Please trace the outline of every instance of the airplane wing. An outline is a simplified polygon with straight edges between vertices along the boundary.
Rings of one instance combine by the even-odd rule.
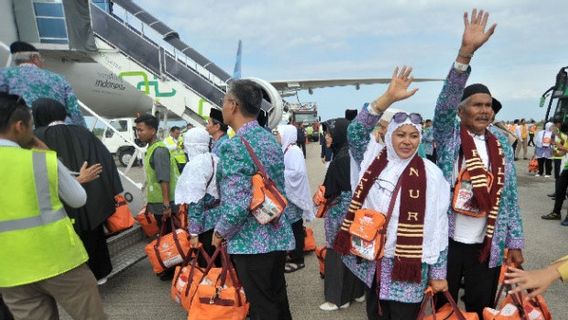
[[[352,79],[346,78],[344,79],[331,79],[297,80],[270,81],[271,84],[284,96],[294,95],[297,91],[307,90],[312,94],[313,89],[340,86],[354,86],[358,91],[360,85],[381,84],[389,84],[392,78],[354,78]],[[445,79],[428,78],[415,78],[414,82],[443,81]]]

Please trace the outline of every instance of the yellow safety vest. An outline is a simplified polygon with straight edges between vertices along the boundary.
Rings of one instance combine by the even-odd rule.
[[[173,156],[177,163],[182,164],[186,163],[187,159],[183,149],[181,148],[181,144],[174,140],[172,136],[168,136],[165,140],[164,142],[167,146],[171,146],[175,145],[177,149],[170,151],[171,156]],[[180,141],[181,142],[181,138]]]
[[[75,232],[71,221],[67,215],[58,195],[58,164],[56,153],[52,151],[28,150],[15,147],[0,147],[0,174],[3,182],[0,186],[0,287],[12,287],[36,282],[57,276],[77,267],[86,262],[88,257],[81,240]]]

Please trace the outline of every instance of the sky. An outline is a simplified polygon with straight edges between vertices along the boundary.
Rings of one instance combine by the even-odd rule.
[[[494,96],[502,102],[503,108],[497,119],[510,120],[518,118],[543,119],[546,109],[539,107],[540,96],[553,85],[559,69],[568,65],[568,31],[567,24],[568,0],[501,0],[497,1],[477,0],[352,0],[348,1],[328,0],[247,0],[233,1],[203,0],[167,1],[135,0],[138,4],[179,33],[182,40],[228,72],[232,74],[238,40],[243,40],[242,77],[256,77],[268,80],[282,80],[371,77],[390,77],[396,65],[409,65],[414,67],[414,77],[445,78],[458,52],[463,30],[463,13],[475,7],[490,11],[490,23],[497,23],[497,29],[489,41],[475,53],[469,83],[481,82],[487,85]],[[343,116],[345,108],[357,108],[381,95],[386,89],[386,85],[361,86],[360,91],[352,87],[339,87],[314,90],[312,96],[305,92],[298,94],[301,102],[316,101],[322,119]],[[432,118],[436,100],[443,82],[412,84],[420,90],[410,99],[397,103],[394,107],[422,114],[424,118]],[[291,96],[290,101],[297,102],[296,98]]]

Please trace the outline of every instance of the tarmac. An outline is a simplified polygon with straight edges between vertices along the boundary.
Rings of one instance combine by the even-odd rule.
[[[109,319],[187,319],[187,313],[170,298],[170,282],[161,281],[153,274],[148,260],[144,259],[111,279],[99,288]],[[539,217],[552,211],[553,203],[546,195],[554,191],[554,178],[535,177],[528,174],[528,160],[516,161],[519,190],[519,199],[525,232],[526,246],[524,252],[525,262],[523,266],[527,269],[541,268],[558,258],[568,254],[568,227],[562,227],[558,221],[545,221]],[[289,301],[293,318],[301,320],[324,319],[344,320],[351,319],[366,319],[364,303],[354,303],[347,309],[329,312],[321,311],[318,306],[324,302],[323,288],[324,282],[319,275],[318,262],[314,253],[307,253],[305,260],[306,268],[286,276]],[[555,320],[568,319],[568,287],[557,280],[544,295]],[[312,143],[307,145],[307,163],[312,193],[323,182],[325,167],[319,158],[320,152],[319,143]],[[317,245],[324,245],[324,231],[322,218],[305,225],[314,229]],[[141,178],[141,169],[134,168],[132,174],[136,180]],[[63,313],[62,319],[71,319]],[[567,214],[563,211],[563,217]]]

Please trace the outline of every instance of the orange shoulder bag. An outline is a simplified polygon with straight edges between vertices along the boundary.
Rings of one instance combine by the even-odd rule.
[[[277,220],[283,213],[287,205],[287,200],[277,188],[276,184],[269,178],[265,169],[257,157],[249,143],[242,137],[240,137],[257,168],[257,172],[252,178],[252,198],[249,207],[252,214],[260,224],[267,224]]]
[[[136,214],[135,220],[140,224],[143,231],[147,237],[151,238],[157,235],[160,231],[156,220],[154,215],[148,211],[145,205],[137,215]]]
[[[349,230],[351,237],[351,253],[367,260],[380,260],[384,254],[384,247],[386,240],[386,234],[389,222],[400,187],[400,178],[391,197],[386,217],[383,213],[367,208],[361,208],[355,212],[355,216]]]
[[[487,216],[488,212],[481,212],[479,209],[475,200],[472,182],[469,172],[465,169],[460,172],[454,189],[454,193],[452,203],[452,209],[457,213],[474,217],[483,217]],[[488,181],[488,189],[491,188],[493,181],[493,174],[486,170]]]
[[[479,320],[477,313],[473,312],[467,312],[460,309],[448,291],[443,292],[443,295],[447,298],[448,303],[436,311],[432,289],[429,287],[426,291],[420,310],[416,319],[419,320]],[[432,315],[426,315],[426,309],[430,304],[432,311]]]

